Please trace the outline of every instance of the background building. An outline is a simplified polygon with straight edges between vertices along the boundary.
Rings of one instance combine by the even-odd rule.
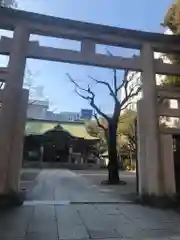
[[[140,72],[136,72],[130,71],[128,75],[128,80],[129,82],[127,90],[128,94],[133,88],[135,90],[141,83],[141,74]],[[137,101],[142,98],[142,92],[139,92],[139,94],[130,99],[129,100],[127,104],[127,109],[131,109],[136,111],[137,109]],[[159,53],[154,53],[154,58],[156,59],[160,59],[165,63],[171,63],[171,62],[165,54]],[[158,75],[157,73],[156,78],[156,84],[159,85],[160,85],[165,78],[167,76],[163,75]],[[122,88],[120,92],[120,96],[121,102],[125,97],[125,89]],[[176,107],[176,101],[170,99],[172,108],[173,106]],[[169,29],[165,31],[165,34],[172,34],[172,33]]]
[[[131,90],[132,89],[136,90],[137,88],[141,83],[141,73],[139,72],[135,73],[137,72],[130,71],[128,77],[129,84],[128,85],[127,92],[128,94]],[[137,111],[137,103],[142,97],[142,92],[139,92],[139,94],[128,100],[126,109],[123,110],[124,111],[127,109],[131,109],[132,110]],[[177,126],[179,126],[180,124],[179,118],[171,117],[161,117],[161,121],[163,122],[170,127]],[[171,62],[170,60],[165,54],[161,53],[154,53],[154,58],[156,59],[160,59],[165,63],[171,64]],[[174,99],[168,100],[169,108],[174,108],[174,109],[178,108],[178,101]],[[164,75],[158,75],[157,73],[156,78],[156,84],[159,85],[164,81],[166,76]],[[120,96],[121,102],[125,97],[125,89],[121,89]],[[165,34],[171,34],[173,33],[169,30],[167,30],[166,29]]]
[[[128,94],[133,90],[135,92],[137,88],[137,87],[141,85],[141,73],[139,72],[135,73],[137,72],[130,71],[127,78],[128,82],[129,82],[127,88],[127,94]],[[126,109],[132,110],[136,111],[137,109],[137,104],[138,100],[142,97],[142,93],[140,91],[137,95],[129,99],[126,104],[126,108],[122,111],[126,111]],[[121,103],[124,100],[125,96],[125,90],[123,87],[120,91],[120,95]]]
[[[28,105],[27,114],[27,118],[30,119],[44,120],[53,121],[68,121],[73,122],[78,121],[91,120],[93,111],[89,109],[81,109],[81,111],[79,112],[65,112],[55,113],[52,111],[48,110],[49,108],[49,101],[34,100],[30,100]]]
[[[49,107],[49,103],[48,101],[34,100],[30,100],[28,105],[27,112],[27,118],[38,119],[46,119],[47,113]]]

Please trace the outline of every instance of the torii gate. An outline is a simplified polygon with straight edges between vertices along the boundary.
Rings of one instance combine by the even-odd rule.
[[[160,138],[158,122],[159,116],[157,104],[157,90],[155,80],[155,74],[174,75],[180,75],[180,70],[179,65],[166,64],[158,60],[154,60],[154,52],[173,53],[180,53],[180,37],[125,29],[64,19],[38,14],[16,10],[8,9],[0,7],[0,28],[14,31],[13,39],[2,37],[0,41],[0,54],[9,55],[9,63],[7,69],[1,69],[0,76],[6,83],[5,87],[0,96],[2,104],[0,123],[0,195],[7,194],[12,191],[18,192],[19,173],[22,159],[23,137],[23,133],[25,122],[25,107],[27,103],[27,97],[28,93],[22,89],[26,58],[42,59],[44,60],[70,63],[103,67],[107,68],[124,69],[142,72],[142,84],[143,98],[138,117],[138,127],[139,161],[140,165],[139,172],[139,193],[144,194],[160,196],[165,194],[172,196],[175,192],[173,177],[172,162],[163,162],[160,152]],[[34,34],[76,40],[81,43],[81,51],[66,50],[57,48],[39,46],[38,42],[29,41],[30,34]],[[110,56],[96,53],[96,44],[138,49],[141,51],[141,56],[132,58],[124,58],[117,56]],[[163,178],[163,168],[171,178],[170,180]],[[172,167],[167,169],[168,164]],[[177,115],[180,116],[179,110]]]

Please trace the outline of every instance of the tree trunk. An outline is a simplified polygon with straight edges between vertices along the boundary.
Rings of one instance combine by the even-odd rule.
[[[116,125],[114,124],[109,124],[108,148],[109,163],[108,167],[109,175],[109,179],[108,179],[110,184],[118,184],[120,182],[119,175],[119,167],[117,155],[116,138]]]

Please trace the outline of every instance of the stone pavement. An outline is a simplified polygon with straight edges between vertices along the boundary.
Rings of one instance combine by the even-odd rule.
[[[114,203],[127,201],[124,196],[130,191],[132,193],[131,181],[135,181],[134,174],[120,173],[122,175],[122,179],[129,183],[125,186],[101,186],[100,182],[107,179],[107,171],[82,171],[58,170],[42,170],[36,179],[36,184],[32,190],[27,196],[27,200],[32,201],[48,201],[71,202],[79,203],[96,202],[109,202]],[[135,185],[133,190],[135,193]]]
[[[36,184],[36,180],[40,171],[39,169],[23,169],[21,170],[20,179],[20,188],[23,189],[31,190],[35,185]]]
[[[0,212],[0,239],[3,240],[59,240],[69,240],[108,239],[159,239],[163,240],[167,239],[176,240],[180,240],[180,216],[172,211],[164,211],[128,204],[84,204],[58,205],[39,204],[32,206],[25,206],[6,212]]]
[[[120,197],[118,202],[118,195],[114,195],[114,191],[100,191],[100,187],[96,185],[92,188],[91,183],[85,178],[70,171],[47,170],[40,173],[36,181],[37,183],[28,195],[28,199],[22,207],[7,211],[0,212],[0,240],[75,240],[104,239],[108,240],[125,239],[143,239],[180,240],[180,215],[170,210],[164,211],[150,208],[123,201]],[[117,203],[112,202],[116,200]]]

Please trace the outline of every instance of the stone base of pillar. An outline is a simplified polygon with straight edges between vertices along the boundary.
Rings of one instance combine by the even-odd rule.
[[[176,194],[175,180],[174,165],[173,145],[173,140],[172,135],[168,134],[168,135],[161,134],[160,138],[161,148],[161,166],[162,176],[163,190],[164,194],[170,196],[170,197],[175,195],[173,194]]]
[[[137,197],[136,202],[137,203],[145,206],[149,206],[158,208],[167,209],[173,209],[179,207],[180,201],[179,197],[175,194],[171,196],[166,195],[162,196],[150,195],[141,195]]]
[[[0,194],[0,209],[10,208],[13,207],[17,207],[22,205],[25,199],[26,193],[27,192],[20,190],[22,191],[17,192],[13,192],[6,194]]]

